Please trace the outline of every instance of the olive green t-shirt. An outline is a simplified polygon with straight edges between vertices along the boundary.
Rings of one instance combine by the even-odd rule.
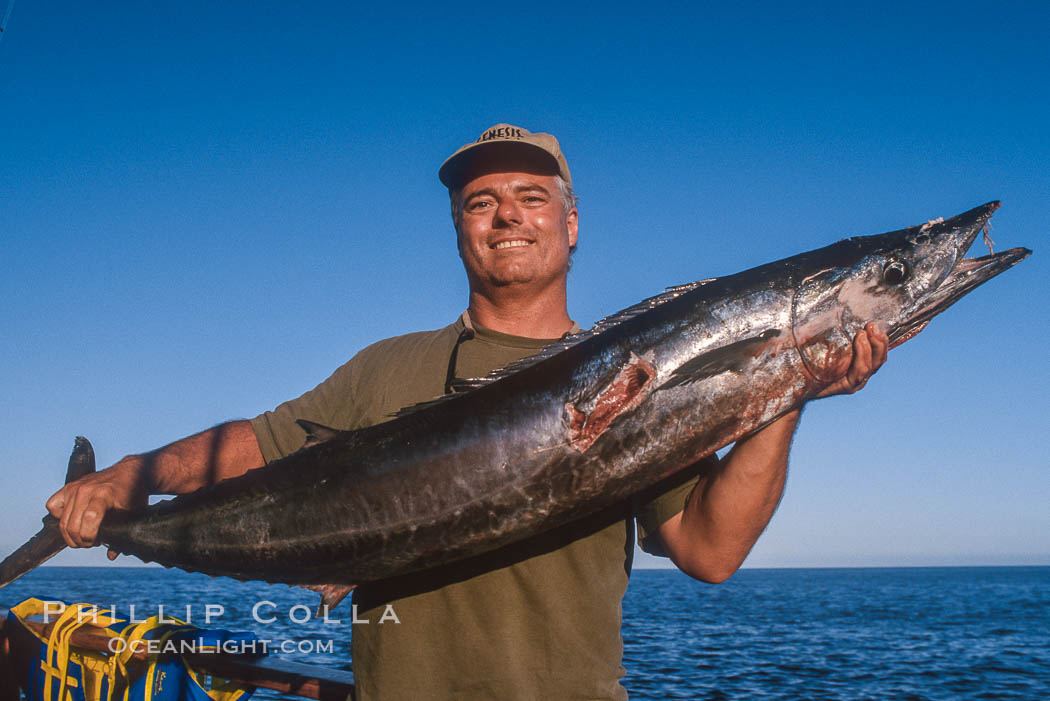
[[[491,699],[626,699],[622,678],[621,601],[627,585],[633,541],[629,506],[486,556],[426,573],[360,585],[353,594],[358,618],[371,621],[352,628],[352,661],[358,700]],[[306,436],[294,420],[301,418],[348,431],[388,420],[397,409],[443,394],[453,348],[457,348],[453,371],[458,378],[476,377],[536,352],[553,339],[533,339],[506,335],[475,325],[473,336],[457,342],[466,325],[462,319],[442,329],[391,338],[365,348],[313,390],[251,420],[263,455],[268,462],[299,450]],[[634,510],[642,533],[652,533],[659,525],[682,510],[694,483],[687,481]],[[390,603],[399,622],[378,623]]]

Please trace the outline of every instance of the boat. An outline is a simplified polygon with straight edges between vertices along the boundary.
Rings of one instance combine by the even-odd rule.
[[[269,689],[285,695],[323,701],[351,701],[355,697],[352,674],[348,671],[296,662],[269,655],[261,656],[231,652],[191,652],[182,655],[187,665],[199,673],[248,685],[260,689]],[[46,620],[43,614],[30,615],[20,619],[8,608],[0,606],[0,649],[6,654],[0,655],[0,701],[16,701],[21,698],[20,689],[25,689],[30,675],[40,664],[41,640],[49,640],[59,620]],[[87,622],[73,630],[69,638],[70,648],[79,651],[91,651],[105,656],[112,655],[112,641],[121,636],[108,627]],[[148,651],[128,649],[128,668],[132,674],[139,673],[149,665],[151,659]]]

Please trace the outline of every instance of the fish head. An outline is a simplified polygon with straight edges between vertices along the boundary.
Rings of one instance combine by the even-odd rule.
[[[916,335],[936,315],[981,284],[1018,263],[1032,252],[1020,247],[975,259],[964,255],[1001,203],[991,202],[957,216],[883,234],[851,238],[797,257],[792,315],[792,328],[796,345],[808,370],[819,383],[830,383],[842,375],[852,359],[852,338],[871,321],[887,333],[893,348]]]

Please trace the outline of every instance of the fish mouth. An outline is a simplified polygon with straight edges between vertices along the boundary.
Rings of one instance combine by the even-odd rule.
[[[931,222],[918,228],[920,236],[928,228],[931,236],[948,236],[955,239],[956,261],[938,286],[927,294],[922,304],[909,318],[892,330],[889,336],[891,348],[897,346],[918,334],[932,318],[946,309],[977,287],[1027,258],[1033,252],[1027,248],[1019,247],[979,257],[970,258],[964,257],[966,251],[985,228],[991,216],[1001,204],[996,200],[942,222]]]

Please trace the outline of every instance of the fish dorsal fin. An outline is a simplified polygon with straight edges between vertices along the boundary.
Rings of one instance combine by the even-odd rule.
[[[547,359],[638,316],[662,305],[712,281],[714,277],[702,280],[666,288],[664,292],[645,299],[629,307],[601,319],[590,328],[564,337],[542,348],[535,354],[510,363],[492,371],[482,377],[475,378],[457,379],[454,384],[455,392],[402,408],[392,414],[396,417],[406,416],[439,404],[462,397],[477,389],[488,385],[543,362]]]
[[[307,436],[303,446],[305,448],[325,442],[334,438],[341,433],[339,430],[329,427],[304,419],[296,419],[296,423],[306,432]]]

